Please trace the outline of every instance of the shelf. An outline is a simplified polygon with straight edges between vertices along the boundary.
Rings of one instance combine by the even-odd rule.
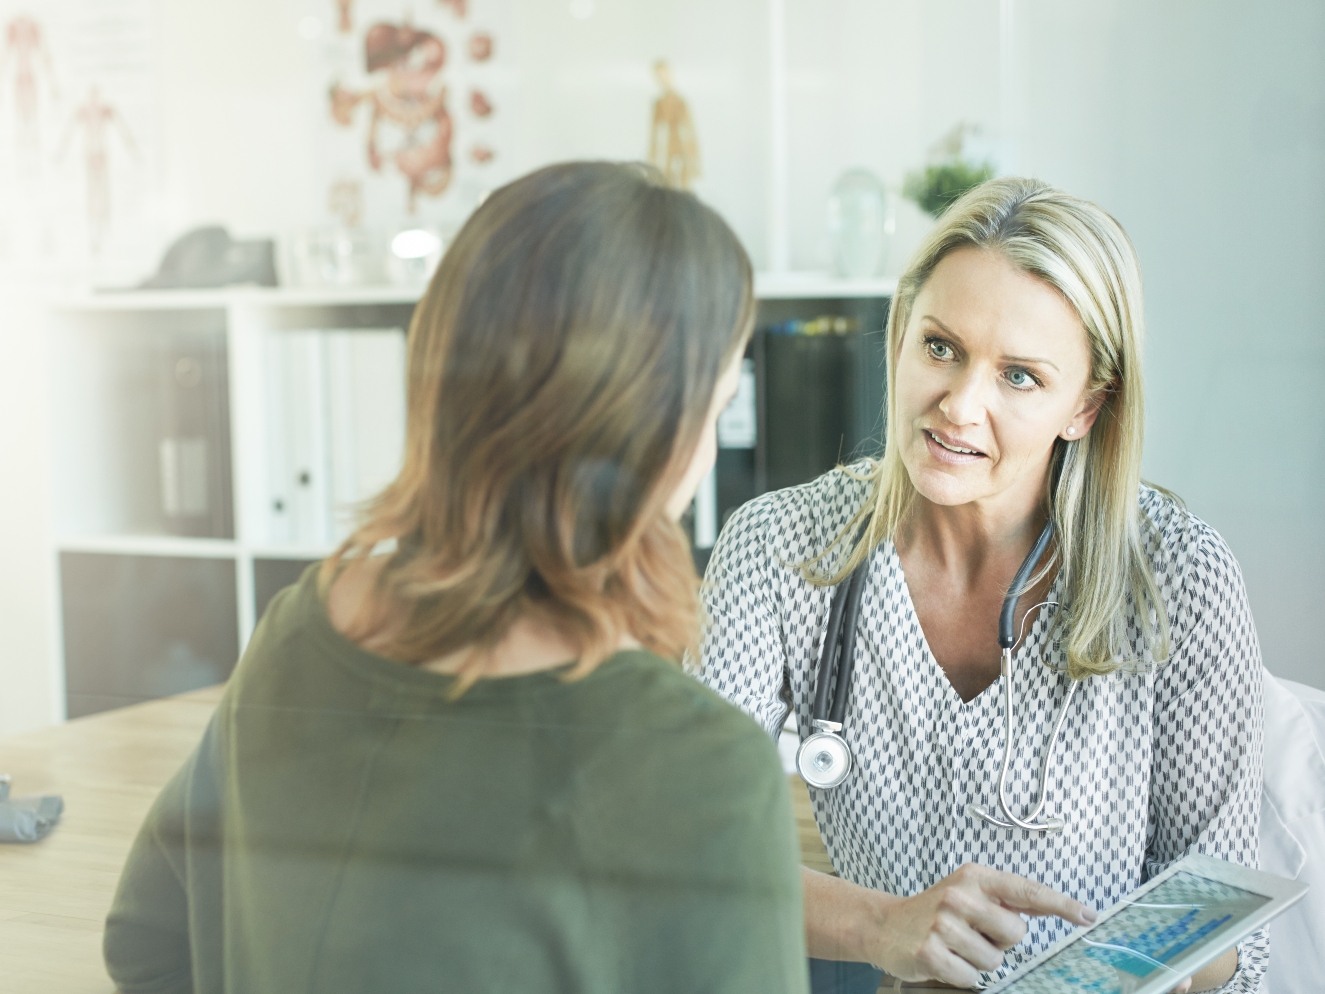
[[[829,299],[890,297],[896,291],[897,281],[893,279],[843,279],[819,272],[764,272],[755,274],[755,294],[757,299],[765,300],[782,299]]]
[[[341,306],[368,304],[415,304],[422,294],[423,286],[296,287],[240,287],[194,290],[135,290],[78,294],[49,299],[49,309],[60,312],[84,312],[218,309],[233,306],[245,306],[261,308]],[[822,272],[763,272],[755,274],[755,292],[758,299],[799,299],[867,298],[892,296],[897,281],[886,279],[841,279]]]
[[[382,286],[303,288],[285,288],[238,287],[206,290],[160,290],[88,293],[51,299],[48,303],[50,309],[61,312],[214,309],[238,306],[266,308],[379,304],[415,304],[421,295],[422,286]]]
[[[335,551],[335,547],[325,546],[278,545],[253,546],[249,551],[254,559],[291,560],[319,560],[328,557]]]
[[[313,560],[326,558],[336,550],[334,546],[290,545],[270,545],[248,546],[235,541],[225,540],[149,535],[114,535],[108,536],[66,537],[55,542],[59,552],[79,552],[155,556],[170,556],[200,558],[235,558],[241,555],[249,555],[256,559]]]
[[[231,540],[192,538],[158,535],[113,535],[107,536],[68,537],[57,540],[56,546],[59,552],[100,553],[130,555],[200,558],[235,558],[239,551],[239,544]]]

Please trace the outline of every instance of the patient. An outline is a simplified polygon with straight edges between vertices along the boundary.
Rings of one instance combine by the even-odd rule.
[[[349,542],[271,602],[198,748],[156,801],[129,856],[104,936],[107,965],[121,991],[366,992],[802,992],[806,970],[797,851],[787,790],[773,745],[754,722],[683,673],[677,662],[697,638],[697,579],[679,518],[715,457],[715,418],[734,391],[753,314],[750,264],[733,233],[712,211],[642,167],[583,162],[544,168],[493,193],[460,231],[415,313],[408,342],[408,445],[400,477],[369,505]]]

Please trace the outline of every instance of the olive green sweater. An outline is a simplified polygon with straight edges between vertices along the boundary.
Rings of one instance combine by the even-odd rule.
[[[773,745],[753,721],[669,663],[646,652],[620,652],[583,680],[565,683],[554,671],[480,682],[455,702],[448,699],[449,678],[370,655],[335,631],[318,596],[315,567],[272,602],[198,747],[157,799],[133,846],[107,923],[104,955],[123,994],[187,991],[245,994],[440,992],[805,992],[807,984],[797,849],[787,789]]]

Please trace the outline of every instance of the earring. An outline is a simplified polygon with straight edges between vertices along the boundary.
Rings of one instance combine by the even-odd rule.
[[[1076,429],[1072,426],[1068,426],[1066,429],[1066,434],[1069,436],[1073,436]]]

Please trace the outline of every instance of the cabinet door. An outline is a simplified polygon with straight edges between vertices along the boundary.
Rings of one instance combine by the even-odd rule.
[[[59,319],[53,345],[53,467],[56,527],[61,537],[156,535],[222,539],[234,538],[228,363],[224,311],[217,309],[187,311],[162,310],[66,314]]]
[[[67,710],[70,718],[213,685],[226,680],[236,664],[238,645],[235,560],[231,559],[65,552],[60,557]]]

